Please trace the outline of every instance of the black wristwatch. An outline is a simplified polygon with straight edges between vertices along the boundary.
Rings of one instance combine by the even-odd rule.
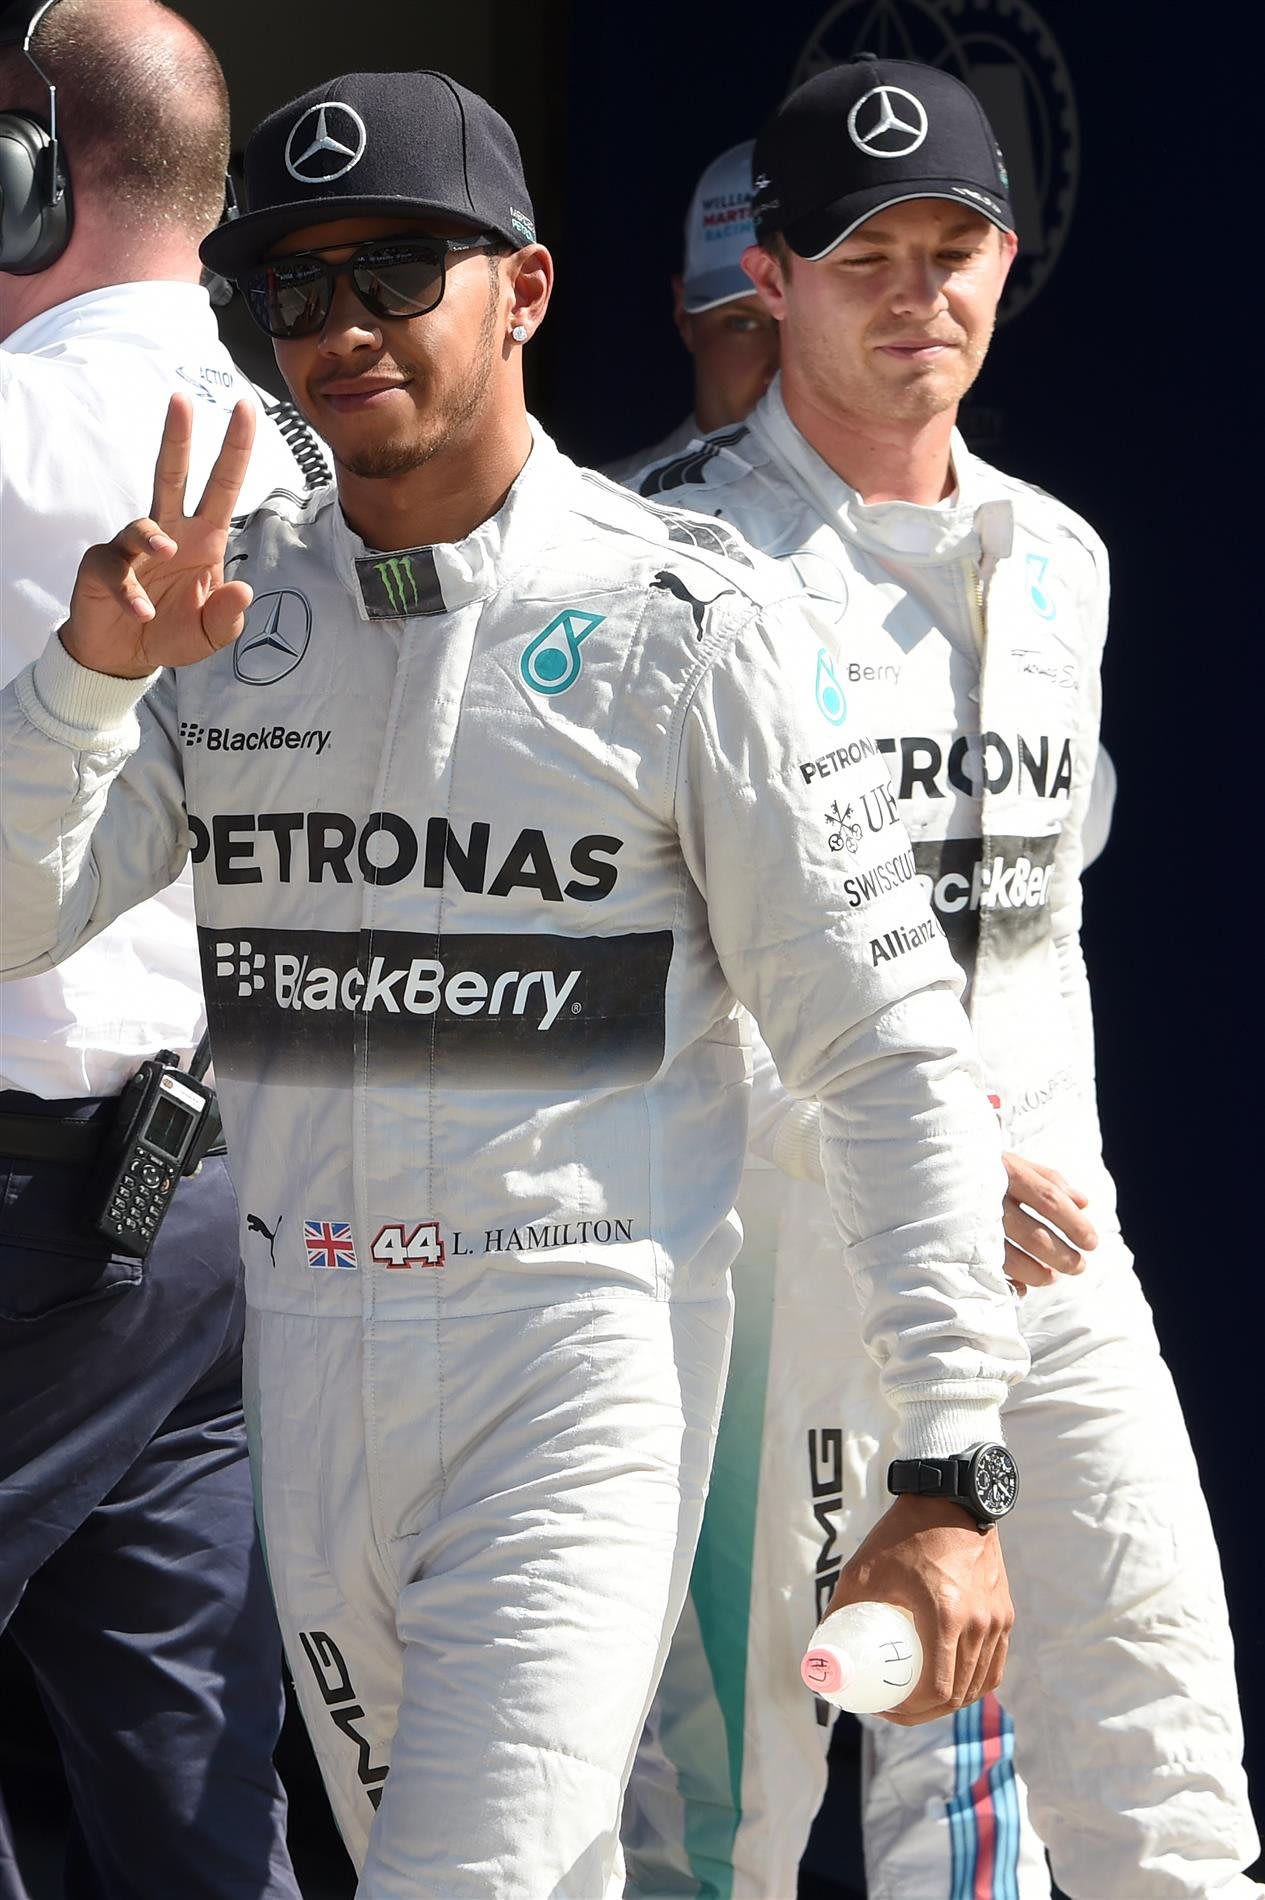
[[[887,1483],[891,1493],[938,1497],[960,1504],[973,1515],[980,1530],[985,1531],[1014,1508],[1019,1489],[1018,1467],[1008,1448],[996,1442],[984,1442],[963,1453],[949,1457],[896,1460],[889,1465]]]

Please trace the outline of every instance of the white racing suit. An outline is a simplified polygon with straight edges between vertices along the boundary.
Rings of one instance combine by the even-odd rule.
[[[792,427],[776,383],[752,416],[642,476],[643,493],[718,516],[795,571],[834,623],[834,689],[880,738],[911,844],[869,872],[852,871],[868,820],[824,753],[811,779],[852,904],[888,888],[925,888],[969,982],[969,1010],[1008,1146],[1084,1187],[1100,1240],[1084,1274],[1029,1293],[1018,1309],[1033,1365],[1002,1414],[1022,1482],[1018,1507],[1001,1531],[1017,1617],[1002,1695],[1016,1717],[1015,1749],[1059,1883],[1074,1900],[1192,1900],[1252,1891],[1240,1871],[1256,1851],[1241,1765],[1241,1733],[1219,1563],[1180,1409],[1118,1223],[1098,1133],[1089,993],[1079,944],[1081,837],[1097,745],[1100,654],[1108,615],[1106,553],[1088,525],[1051,498],[982,464],[954,437],[955,500],[935,508],[862,504]],[[748,1172],[747,1192],[780,1202],[775,1284],[760,1294],[758,1258],[739,1279],[734,1381],[743,1406],[726,1410],[693,1585],[624,1810],[632,1894],[699,1893],[711,1900],[785,1900],[826,1780],[827,1711],[799,1688],[796,1662],[850,1552],[890,1502],[884,1480],[893,1446],[824,1210],[812,1109],[787,1102],[768,1063],[757,1080],[752,1146],[783,1173]],[[1050,1891],[1040,1845],[1025,1826],[1008,1716],[992,1697],[951,1719],[910,1730],[867,1720],[864,1820],[870,1900],[1036,1900]]]
[[[822,1100],[823,1154],[904,1449],[936,1449],[997,1430],[1000,1400],[1027,1363],[999,1266],[999,1149],[943,938],[916,887],[882,892],[854,909],[841,881],[907,849],[878,750],[822,690],[822,642],[792,576],[706,524],[644,504],[568,462],[541,436],[500,512],[460,544],[375,555],[351,533],[334,495],[265,504],[234,536],[227,563],[256,593],[236,647],[145,685],[84,672],[55,641],[3,697],[4,968],[40,969],[175,874],[191,847],[215,1063],[240,1205],[252,1316],[247,1380],[270,1569],[300,1699],[366,1900],[593,1900],[620,1892],[620,1795],[689,1576],[724,1378],[750,1063],[734,997],[759,1019],[788,1086]],[[830,752],[839,791],[883,806],[883,824],[845,867],[831,845],[810,763]]]

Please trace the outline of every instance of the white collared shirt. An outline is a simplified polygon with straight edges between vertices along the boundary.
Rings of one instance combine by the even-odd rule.
[[[0,681],[7,681],[35,659],[66,615],[80,557],[150,508],[155,457],[170,394],[183,389],[195,398],[190,497],[197,498],[236,400],[254,395],[222,345],[207,292],[193,283],[150,281],[107,287],[70,300],[17,329],[0,346]],[[186,1053],[198,1042],[204,1020],[188,870],[166,891],[127,913],[56,969],[0,987],[0,1085],[53,1099],[116,1093],[143,1058],[164,1046]],[[251,508],[278,486],[302,493],[305,482],[278,430],[262,413],[241,507]]]

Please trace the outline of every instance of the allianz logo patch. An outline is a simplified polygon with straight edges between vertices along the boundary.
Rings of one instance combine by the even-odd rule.
[[[548,968],[502,970],[491,978],[475,969],[453,969],[437,958],[413,957],[406,965],[375,954],[366,965],[340,969],[317,961],[309,952],[258,950],[250,938],[216,940],[214,945],[216,978],[235,981],[237,996],[244,998],[268,987],[277,1006],[285,1011],[347,1011],[361,1014],[432,1016],[442,1009],[454,1017],[504,1016],[532,1019],[538,1032],[551,1029],[581,980],[582,970],[556,971]],[[577,1015],[582,1006],[576,1001],[571,1007]]]
[[[332,729],[291,729],[278,724],[245,730],[206,724],[192,720],[181,720],[179,728],[181,741],[187,749],[202,748],[208,751],[238,752],[277,751],[314,751],[319,758],[332,740]]]

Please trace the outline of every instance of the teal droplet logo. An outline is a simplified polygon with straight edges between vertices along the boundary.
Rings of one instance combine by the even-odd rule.
[[[828,652],[824,647],[819,650],[816,679],[816,698],[818,707],[822,714],[831,724],[839,726],[845,723],[847,716],[847,701],[836,675]]]
[[[520,665],[521,677],[531,690],[547,696],[559,695],[573,685],[579,677],[582,665],[581,644],[606,617],[578,609],[564,609],[533,639],[523,653]]]
[[[1029,598],[1035,610],[1043,619],[1052,620],[1058,615],[1056,603],[1046,589],[1046,571],[1049,564],[1048,557],[1033,553],[1028,555],[1026,565],[1027,571]]]

